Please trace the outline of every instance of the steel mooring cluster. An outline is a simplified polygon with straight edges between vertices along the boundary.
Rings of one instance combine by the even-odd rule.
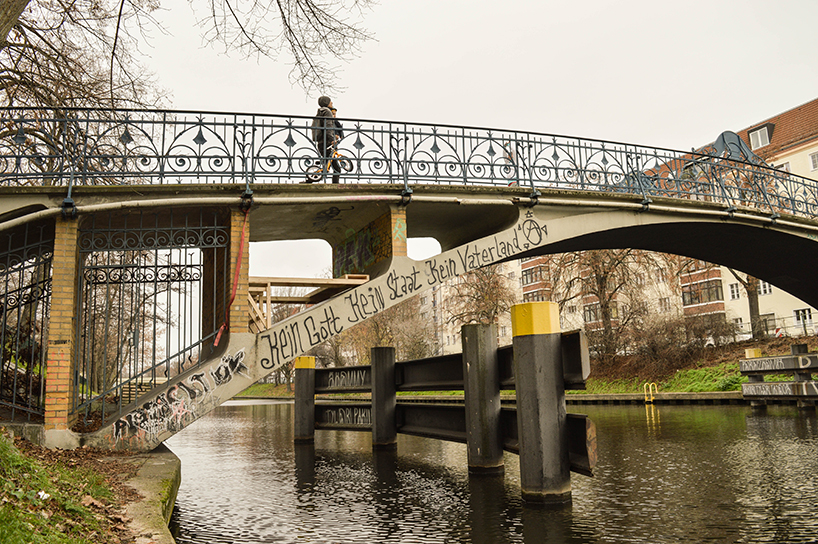
[[[582,332],[561,333],[558,308],[553,302],[519,304],[512,308],[513,345],[498,349],[495,325],[467,325],[462,328],[462,354],[396,363],[394,347],[372,348],[371,366],[316,369],[314,357],[302,357],[296,360],[294,438],[297,443],[313,443],[315,429],[371,431],[373,449],[396,449],[398,433],[467,443],[469,471],[474,474],[503,472],[504,468],[503,450],[519,454],[522,496],[529,501],[565,504],[571,500],[570,470],[590,476],[596,461],[596,434],[594,424],[585,415],[565,413],[565,389],[582,389],[590,370],[586,340]],[[417,403],[398,400],[397,392],[464,390],[464,403]],[[316,401],[316,393],[371,393],[371,401]],[[501,406],[500,390],[516,389],[516,406]]]

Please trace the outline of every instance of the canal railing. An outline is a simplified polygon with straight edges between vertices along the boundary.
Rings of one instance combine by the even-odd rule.
[[[585,333],[537,332],[542,313],[547,313],[551,323],[559,323],[557,308],[549,303],[527,303],[512,308],[514,338],[512,346],[498,349],[494,325],[465,325],[462,330],[463,353],[407,362],[395,363],[395,349],[390,347],[371,348],[372,365],[340,368],[316,369],[313,357],[296,359],[294,434],[296,442],[313,442],[316,429],[372,432],[373,449],[391,449],[397,447],[397,434],[407,434],[467,444],[469,470],[474,473],[503,471],[503,450],[520,455],[522,493],[527,500],[558,502],[570,500],[570,471],[592,476],[596,460],[596,432],[593,423],[585,415],[565,413],[565,389],[582,388],[590,370]],[[400,391],[442,391],[464,390],[464,403],[401,403],[396,395]],[[371,401],[315,401],[316,393],[360,393],[371,392]],[[516,406],[501,406],[500,389],[516,389]],[[526,320],[536,322],[526,331]]]
[[[755,406],[763,406],[768,400],[796,400],[799,407],[806,408],[814,408],[818,395],[818,383],[812,379],[812,372],[818,371],[818,353],[808,353],[808,344],[792,344],[790,356],[776,356],[762,357],[759,349],[746,349],[746,358],[739,361],[741,374],[748,377],[748,383],[742,384],[742,394]],[[794,378],[790,381],[765,381],[765,375],[789,374]]]

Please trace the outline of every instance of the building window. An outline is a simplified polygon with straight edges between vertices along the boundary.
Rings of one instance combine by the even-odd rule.
[[[772,293],[772,285],[767,282],[763,281],[759,281],[758,288],[758,294],[761,295],[767,295]]]
[[[718,301],[723,301],[722,285],[720,280],[712,280],[684,286],[682,294],[683,305],[688,306]]]
[[[655,274],[656,282],[659,283],[665,283],[666,281],[666,274],[664,269],[662,268],[657,268]]]
[[[669,298],[668,297],[664,297],[659,299],[659,311],[663,313],[666,313],[671,311],[671,303]]]
[[[790,162],[786,162],[781,164],[776,167],[779,170],[786,172],[791,172]]]
[[[743,320],[740,316],[739,318],[734,318],[733,321],[734,326],[737,331],[742,331],[743,329]]]
[[[585,305],[583,315],[585,323],[589,323],[599,321],[599,303]]]
[[[571,305],[567,306],[567,313],[573,314],[576,313],[577,309],[578,308],[574,305]]]
[[[767,125],[763,127],[750,133],[749,134],[751,145],[752,150],[755,150],[759,148],[767,145],[770,143],[769,138]]]
[[[740,298],[740,287],[738,283],[731,283],[730,285],[729,283],[730,300],[739,300]]]
[[[812,323],[811,308],[806,308],[804,309],[798,309],[794,310],[794,315],[796,324],[801,325],[811,325]]]
[[[814,153],[809,155],[811,166],[811,170],[818,170],[818,153]]]

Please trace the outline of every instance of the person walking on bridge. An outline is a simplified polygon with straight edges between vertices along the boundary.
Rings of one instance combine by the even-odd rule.
[[[340,121],[337,120],[337,109],[334,107],[330,107],[333,116],[333,120],[335,127],[335,131],[338,142],[344,138],[343,127]]]
[[[333,107],[332,100],[326,96],[321,96],[318,100],[319,107],[312,125],[312,137],[316,144],[317,149],[321,153],[324,170],[328,172],[331,163],[334,173],[331,180],[334,185],[339,183],[340,164],[332,159],[335,150],[335,146],[339,137],[336,130],[336,124],[333,113]]]

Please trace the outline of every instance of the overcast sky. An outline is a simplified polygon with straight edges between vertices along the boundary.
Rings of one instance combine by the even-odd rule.
[[[346,89],[332,97],[341,117],[453,124],[552,133],[686,150],[713,141],[723,130],[739,130],[818,97],[818,0],[690,0],[683,2],[664,0],[491,0],[384,0],[364,15],[363,24],[376,38],[364,44],[360,57],[339,66],[339,84]],[[155,72],[176,109],[310,115],[316,111],[316,97],[290,84],[288,60],[248,60],[202,43],[192,9],[186,0],[163,0],[159,19],[171,35],[155,35],[150,46],[143,48],[149,68]],[[251,250],[251,275],[317,275],[330,264],[328,248],[316,259],[313,247],[298,266],[280,269],[277,258],[264,259]],[[298,247],[288,246],[288,263],[296,262]]]

